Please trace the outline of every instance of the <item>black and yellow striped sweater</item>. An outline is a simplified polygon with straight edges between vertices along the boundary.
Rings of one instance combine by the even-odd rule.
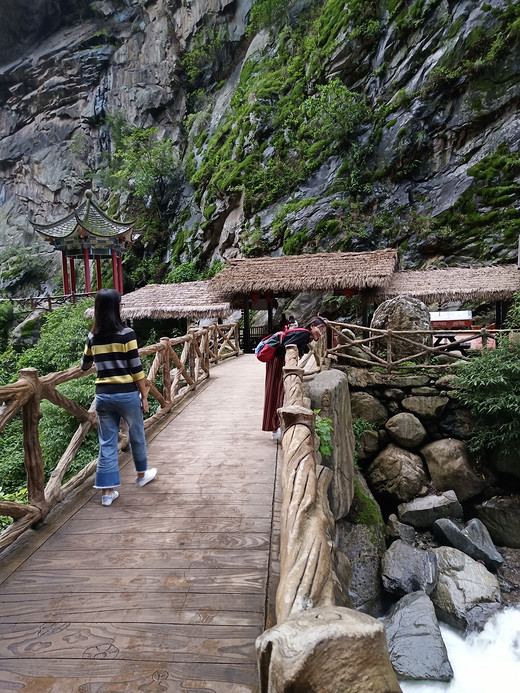
[[[135,332],[130,327],[126,327],[121,330],[109,335],[94,335],[90,332],[87,338],[84,352],[81,363],[82,370],[89,370],[94,362],[97,371],[96,388],[96,393],[121,393],[133,391],[137,389],[136,381],[145,378],[138,350]]]

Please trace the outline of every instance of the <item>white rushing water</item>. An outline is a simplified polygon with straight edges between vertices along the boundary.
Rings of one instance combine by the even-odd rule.
[[[417,681],[400,681],[402,693],[520,693],[520,607],[503,610],[490,620],[482,632],[463,638],[459,632],[441,623],[441,631],[448,651],[448,655],[454,672],[454,677],[450,683]]]

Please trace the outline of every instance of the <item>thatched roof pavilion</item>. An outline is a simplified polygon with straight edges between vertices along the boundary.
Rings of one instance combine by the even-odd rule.
[[[230,301],[233,307],[242,307],[244,311],[244,334],[243,347],[246,352],[251,350],[251,329],[249,323],[249,309],[268,309],[268,331],[273,332],[273,307],[277,297],[303,292],[324,291],[341,291],[355,293],[382,288],[387,284],[398,267],[398,252],[394,249],[383,249],[370,252],[322,253],[287,256],[234,259],[230,260],[225,268],[210,282],[217,294],[223,296]]]
[[[331,291],[345,289],[363,290],[369,288],[384,287],[398,267],[398,252],[392,248],[369,252],[321,253],[292,256],[266,257],[230,260],[227,265],[211,282],[219,293],[229,298],[256,292],[278,295],[291,292],[316,291]]]
[[[391,277],[389,282],[374,292],[374,299],[379,300],[384,300],[404,295],[420,299],[426,303],[441,303],[449,301],[479,301],[487,303],[494,303],[504,300],[511,299],[514,292],[520,291],[520,271],[517,264],[471,267],[457,267],[411,270],[397,272]]]
[[[224,317],[232,311],[229,302],[217,296],[211,287],[209,281],[196,281],[170,284],[150,284],[123,296],[121,306],[121,314],[124,319],[135,319],[150,318],[154,319]],[[85,312],[86,317],[93,317],[93,307]]]

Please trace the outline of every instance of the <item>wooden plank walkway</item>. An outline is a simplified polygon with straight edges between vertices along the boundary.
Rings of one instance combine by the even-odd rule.
[[[0,690],[30,693],[243,693],[259,691],[254,641],[265,628],[268,594],[273,588],[269,576],[277,447],[261,429],[264,368],[249,354],[214,367],[210,381],[149,443],[149,465],[158,467],[158,479],[141,489],[134,486],[135,472],[128,454],[123,459],[120,496],[111,507],[101,507],[99,490],[85,489],[58,522],[48,522],[0,557]]]

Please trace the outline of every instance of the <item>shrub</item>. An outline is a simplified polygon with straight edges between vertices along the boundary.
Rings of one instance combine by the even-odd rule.
[[[459,366],[456,373],[460,379],[461,389],[454,392],[455,397],[465,405],[477,419],[478,426],[468,441],[468,448],[475,452],[494,452],[499,451],[506,454],[517,453],[520,448],[520,346],[511,342],[506,338],[493,350],[484,351],[481,356]]]
[[[40,375],[62,370],[78,364],[82,355],[87,334],[92,321],[84,317],[85,310],[92,305],[92,299],[87,299],[74,304],[67,304],[47,314],[41,327],[40,338],[37,344],[20,355],[16,369],[31,367],[37,368]]]
[[[316,416],[315,429],[320,442],[319,449],[320,454],[324,457],[330,457],[333,451],[332,438],[333,427],[331,418],[320,417],[320,410],[316,409],[314,412]]]

